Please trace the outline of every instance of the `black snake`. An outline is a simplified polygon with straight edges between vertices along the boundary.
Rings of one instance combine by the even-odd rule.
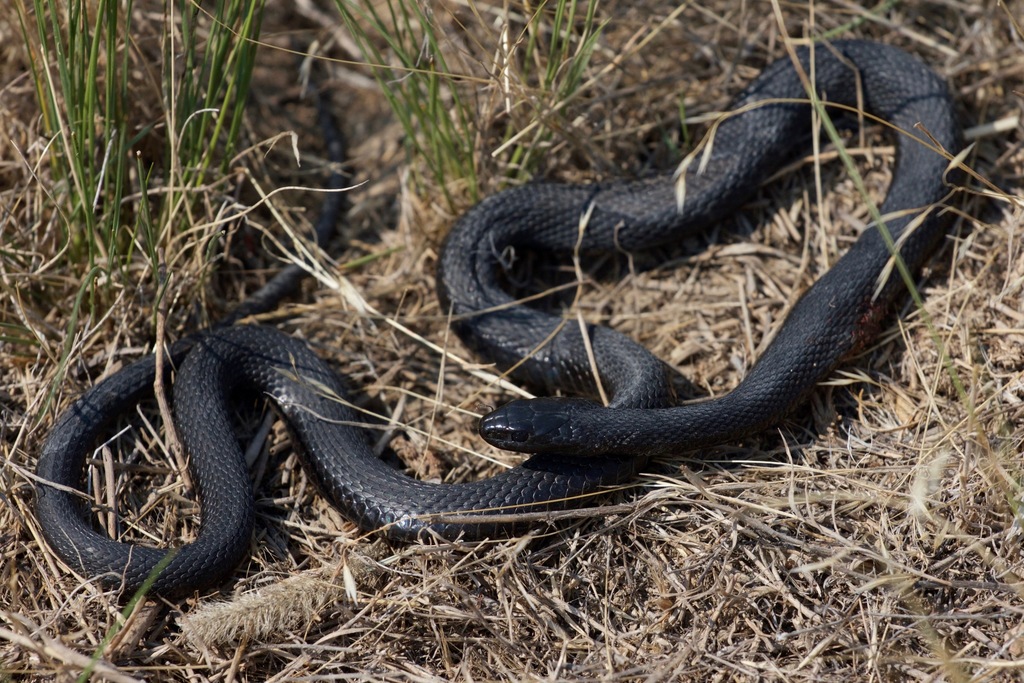
[[[612,398],[607,409],[584,399],[539,399],[513,402],[482,420],[481,431],[492,443],[537,454],[498,476],[472,483],[432,484],[411,479],[376,458],[358,427],[360,416],[335,397],[344,396],[343,381],[304,344],[265,326],[224,326],[198,335],[168,353],[167,369],[180,366],[174,388],[175,415],[202,508],[198,538],[179,548],[153,586],[157,592],[171,596],[213,584],[231,572],[247,551],[253,523],[251,483],[231,425],[227,398],[232,388],[243,387],[269,396],[287,423],[313,477],[327,497],[363,528],[404,540],[421,538],[427,529],[445,537],[482,538],[521,529],[514,516],[475,523],[472,515],[559,509],[578,506],[586,496],[631,478],[653,454],[684,451],[740,438],[780,420],[849,353],[870,338],[902,281],[895,273],[877,287],[891,254],[874,226],[801,298],[761,359],[735,390],[719,399],[674,407],[663,364],[635,342],[609,329],[592,325],[586,329],[603,385]],[[519,380],[546,389],[592,394],[595,387],[582,334],[577,324],[514,302],[498,283],[502,254],[508,247],[562,252],[642,249],[676,240],[732,212],[768,176],[798,152],[793,141],[806,139],[811,115],[806,92],[793,63],[784,58],[768,67],[731,105],[742,112],[719,122],[709,158],[686,171],[683,211],[679,212],[673,177],[580,186],[533,183],[482,200],[455,224],[438,263],[438,288],[444,311],[452,313],[454,329],[469,347]],[[898,160],[882,213],[908,267],[916,269],[941,237],[947,222],[935,205],[946,195],[945,157],[924,143],[918,124],[943,151],[956,152],[960,135],[946,85],[928,67],[896,48],[859,40],[817,46],[812,71],[807,48],[796,50],[801,65],[827,102],[858,108],[906,133],[897,136]],[[46,540],[65,561],[90,576],[104,575],[131,590],[139,585],[168,551],[120,543],[94,530],[78,494],[85,461],[107,424],[152,390],[155,361],[145,357],[91,388],[62,414],[46,440],[38,462],[39,486],[37,511]],[[582,215],[588,215],[581,240],[579,230]]]

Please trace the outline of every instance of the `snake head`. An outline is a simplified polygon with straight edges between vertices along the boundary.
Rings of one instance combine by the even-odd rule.
[[[479,427],[479,433],[488,443],[506,450],[529,453],[548,452],[562,448],[564,442],[573,440],[580,427],[578,420],[582,413],[592,411],[601,406],[589,400],[570,398],[538,398],[526,400],[522,399],[513,400],[482,418]]]

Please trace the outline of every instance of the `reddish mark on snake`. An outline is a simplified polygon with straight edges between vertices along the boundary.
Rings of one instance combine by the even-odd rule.
[[[859,353],[878,337],[881,331],[882,323],[888,312],[889,308],[887,304],[873,301],[868,304],[855,325],[852,333],[853,343],[847,355],[854,355]]]

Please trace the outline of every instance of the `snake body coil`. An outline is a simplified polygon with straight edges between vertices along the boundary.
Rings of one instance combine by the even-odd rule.
[[[160,594],[175,595],[211,585],[230,573],[246,552],[251,537],[253,496],[245,463],[231,428],[228,395],[240,387],[268,396],[288,425],[312,476],[326,496],[365,530],[381,529],[393,539],[416,539],[429,530],[446,537],[486,537],[519,529],[515,520],[473,523],[472,515],[557,509],[581,504],[578,498],[631,478],[652,454],[689,449],[739,438],[783,418],[848,352],[871,336],[875,322],[899,287],[898,277],[890,277],[875,297],[875,286],[890,256],[878,230],[869,227],[850,250],[796,305],[772,344],[737,389],[722,398],[691,406],[672,406],[663,365],[642,347],[610,329],[591,325],[587,331],[611,404],[607,409],[575,398],[515,401],[484,419],[480,429],[493,443],[538,454],[516,468],[481,482],[446,485],[415,481],[376,459],[358,427],[358,415],[331,396],[344,396],[343,382],[304,344],[267,327],[239,326],[211,330],[171,349],[167,369],[181,365],[174,387],[175,418],[203,510],[197,539],[177,549],[153,587]],[[580,217],[589,211],[582,251],[635,250],[671,242],[730,213],[796,150],[792,148],[809,128],[809,105],[779,101],[807,98],[792,63],[782,60],[768,67],[735,102],[734,109],[751,108],[720,123],[704,172],[687,171],[684,211],[679,213],[671,177],[583,186],[532,184],[489,197],[460,219],[448,237],[439,263],[438,286],[443,305],[454,314],[454,329],[470,347],[526,383],[587,394],[595,388],[584,342],[577,325],[561,326],[561,319],[514,303],[498,282],[499,256],[508,247],[572,252],[577,242]],[[46,540],[66,562],[91,576],[103,575],[131,590],[139,586],[169,551],[120,543],[92,529],[79,494],[85,461],[107,425],[152,390],[156,361],[146,357],[90,388],[62,415],[46,439],[39,461],[38,515]],[[894,47],[848,40],[815,50],[815,87],[830,102],[856,107],[862,96],[864,111],[908,132],[919,123],[940,147],[954,152],[960,139],[946,85],[924,65]],[[943,232],[944,221],[932,206],[945,195],[943,155],[901,134],[894,178],[881,212],[910,269],[918,266]],[[808,50],[798,50],[800,64],[810,73]]]
[[[757,185],[803,149],[794,142],[807,139],[811,115],[804,86],[791,61],[781,60],[770,65],[731,105],[739,114],[723,120],[715,130],[710,156],[686,170],[683,209],[678,211],[676,188],[670,177],[584,186],[533,183],[490,197],[468,212],[450,233],[439,266],[439,290],[459,336],[482,357],[494,360],[514,377],[549,392],[553,389],[597,395],[584,337],[577,323],[515,303],[499,283],[500,257],[508,249],[564,252],[635,251],[675,242],[718,221],[752,195]],[[482,419],[480,431],[486,440],[498,447],[532,453],[629,454],[641,457],[689,450],[737,439],[764,429],[784,417],[846,356],[871,339],[894,294],[904,286],[896,268],[878,285],[891,256],[880,230],[870,226],[840,260],[814,284],[795,305],[770,346],[735,391],[711,401],[673,407],[663,364],[642,346],[609,328],[591,325],[586,330],[602,385],[611,399],[607,409],[582,399],[516,400]],[[880,211],[907,267],[916,269],[935,245],[949,221],[938,205],[948,190],[942,178],[948,161],[930,145],[956,153],[960,133],[946,86],[930,69],[897,48],[863,41],[842,41],[815,49],[813,70],[808,49],[796,51],[803,71],[814,76],[815,89],[828,103],[862,111],[899,131],[893,180]],[[580,235],[580,216],[587,217]]]

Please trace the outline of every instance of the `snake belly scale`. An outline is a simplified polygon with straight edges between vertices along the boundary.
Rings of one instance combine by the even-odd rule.
[[[686,450],[736,439],[780,420],[864,338],[902,284],[891,276],[875,297],[876,284],[891,255],[874,227],[867,229],[847,254],[802,297],[765,353],[737,389],[722,398],[691,406],[673,406],[663,364],[639,345],[611,329],[591,325],[587,331],[611,404],[605,409],[581,398],[515,401],[482,420],[481,431],[492,443],[535,454],[522,464],[485,481],[438,485],[411,479],[375,457],[352,409],[344,404],[345,384],[306,344],[268,327],[237,324],[200,333],[168,352],[166,369],[178,368],[174,386],[174,413],[202,510],[196,539],[179,547],[154,584],[154,591],[171,597],[209,586],[225,578],[244,557],[253,532],[252,488],[232,427],[229,395],[240,387],[265,395],[285,421],[311,475],[324,494],[361,528],[412,541],[431,531],[444,537],[482,538],[521,530],[514,518],[473,524],[472,515],[560,509],[579,505],[586,496],[633,477],[651,455]],[[687,171],[685,205],[679,213],[672,177],[581,186],[535,183],[507,191],[480,202],[454,225],[439,260],[438,287],[444,311],[452,312],[454,329],[469,347],[525,383],[551,390],[591,393],[594,384],[581,333],[573,324],[550,336],[562,319],[513,302],[499,284],[499,254],[507,247],[572,252],[581,214],[591,212],[582,251],[635,250],[673,241],[730,213],[797,150],[792,145],[809,129],[810,107],[790,100],[807,98],[793,63],[782,59],[768,67],[733,103],[746,111],[721,122],[704,172]],[[109,423],[151,392],[157,364],[148,356],[91,387],[62,414],[46,438],[39,460],[38,515],[45,539],[66,562],[88,576],[102,576],[130,591],[139,586],[169,551],[121,543],[93,529],[80,489],[86,460]],[[919,123],[942,150],[957,151],[959,133],[947,87],[928,67],[896,48],[859,41],[841,41],[815,50],[815,86],[829,101],[855,107],[861,95],[865,111],[909,132]],[[946,195],[944,155],[914,139],[899,135],[897,165],[882,211],[910,269],[918,267],[943,233],[947,222],[933,206]],[[797,58],[807,71],[810,51],[801,48]]]

